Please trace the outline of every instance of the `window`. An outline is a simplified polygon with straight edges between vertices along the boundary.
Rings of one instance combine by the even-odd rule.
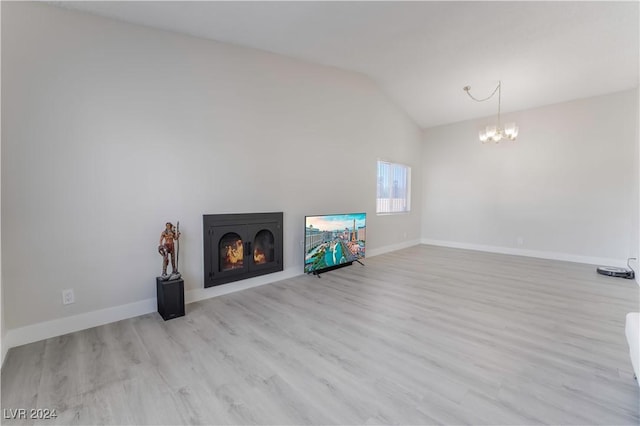
[[[376,213],[381,214],[403,213],[410,211],[410,191],[411,167],[404,165],[382,161],[378,161],[377,176],[377,200]]]

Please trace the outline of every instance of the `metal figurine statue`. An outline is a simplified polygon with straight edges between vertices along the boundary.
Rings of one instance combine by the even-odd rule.
[[[174,227],[172,223],[168,222],[167,221],[165,230],[162,231],[160,238],[158,250],[159,254],[163,256],[163,265],[161,278],[164,280],[170,280],[179,279],[181,275],[178,271],[178,265],[179,239],[180,235],[179,228],[179,222],[177,222],[177,227]],[[167,273],[167,267],[169,263],[171,263],[172,272],[169,276]],[[174,246],[174,241],[176,242],[175,247]]]

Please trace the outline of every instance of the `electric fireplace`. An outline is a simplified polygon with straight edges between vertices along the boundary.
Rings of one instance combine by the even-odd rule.
[[[282,227],[283,223],[283,212],[268,213],[203,215],[204,267],[204,286],[209,287],[284,270],[283,269]]]

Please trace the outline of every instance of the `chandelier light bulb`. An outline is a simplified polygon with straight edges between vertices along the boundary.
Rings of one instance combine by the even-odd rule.
[[[515,123],[510,123],[506,125],[505,126],[504,132],[506,137],[511,140],[515,140],[518,134],[519,129],[516,125]]]

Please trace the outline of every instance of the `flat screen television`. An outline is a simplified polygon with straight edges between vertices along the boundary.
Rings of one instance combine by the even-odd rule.
[[[320,272],[348,265],[365,257],[366,225],[366,213],[349,213],[347,214],[333,214],[327,215],[305,216],[305,237],[304,241],[305,253],[305,261],[304,272],[316,274]]]

